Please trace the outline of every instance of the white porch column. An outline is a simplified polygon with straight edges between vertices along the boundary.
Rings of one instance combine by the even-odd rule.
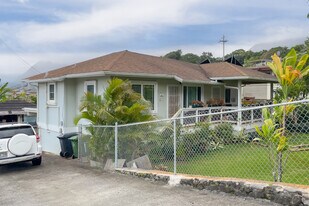
[[[238,97],[237,106],[238,104],[238,109],[241,109],[242,108],[241,95],[241,84],[242,84],[241,80],[238,80],[238,87],[237,85],[238,89],[238,94],[237,99]],[[237,124],[239,131],[241,128],[242,115],[241,112],[238,112],[238,119]]]
[[[273,92],[274,94],[273,87],[273,83],[270,83],[270,100],[273,100]]]

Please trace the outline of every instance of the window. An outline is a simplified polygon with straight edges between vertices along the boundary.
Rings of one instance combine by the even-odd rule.
[[[215,86],[216,87],[212,87],[212,98],[215,99],[221,99],[221,87]]]
[[[154,112],[156,109],[156,99],[155,97],[157,96],[155,88],[156,88],[156,84],[142,83],[140,84],[132,84],[132,89],[136,92],[140,94],[145,100],[150,102],[151,103],[151,107]]]
[[[19,126],[15,127],[8,127],[4,128],[6,127],[0,129],[0,139],[10,138],[17,134],[23,133],[24,134],[28,135],[32,136],[30,135],[35,135],[35,134],[31,126]]]
[[[192,101],[197,100],[201,101],[202,90],[201,87],[193,86],[184,86],[183,89],[183,107],[186,108],[187,108],[192,105]]]
[[[96,81],[85,81],[84,86],[84,91],[85,93],[90,92],[94,94],[96,94]]]
[[[231,89],[227,88],[225,90],[225,102],[227,103],[231,103]]]
[[[51,104],[55,104],[56,100],[56,84],[54,83],[49,83],[48,86],[48,103]]]

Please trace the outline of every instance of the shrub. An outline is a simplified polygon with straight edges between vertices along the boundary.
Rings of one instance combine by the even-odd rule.
[[[232,125],[228,123],[224,123],[217,125],[214,129],[214,134],[217,138],[218,139],[224,144],[230,144],[235,143],[235,139],[234,130]]]

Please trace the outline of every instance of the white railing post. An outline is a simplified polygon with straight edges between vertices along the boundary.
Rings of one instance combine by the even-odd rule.
[[[221,112],[220,117],[220,121],[222,124],[223,120],[223,116],[222,111],[223,113],[223,107],[221,107],[220,114]]]
[[[116,121],[115,126],[115,169],[119,168],[118,167],[118,124]]]
[[[195,123],[198,123],[198,110],[197,108],[195,112],[196,118],[195,119]]]
[[[174,119],[173,126],[174,134],[173,139],[174,137],[173,141],[174,151],[174,167],[173,172],[175,176],[177,172],[177,164],[176,166],[177,162],[176,149],[177,149],[176,144],[176,132],[177,134],[176,129],[176,119]]]
[[[209,108],[209,122],[212,122],[211,112],[212,114],[211,109],[212,108]]]

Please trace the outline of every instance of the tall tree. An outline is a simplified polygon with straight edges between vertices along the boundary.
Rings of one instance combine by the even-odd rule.
[[[212,52],[203,52],[201,56],[200,57],[200,61],[202,62],[208,59],[210,62],[216,62],[216,58],[213,56]]]
[[[172,59],[180,60],[182,55],[182,50],[178,50],[174,51],[167,53],[164,57]]]
[[[188,53],[184,55],[182,55],[180,60],[187,62],[193,63],[196,64],[200,63],[200,57],[197,55],[192,53]]]

